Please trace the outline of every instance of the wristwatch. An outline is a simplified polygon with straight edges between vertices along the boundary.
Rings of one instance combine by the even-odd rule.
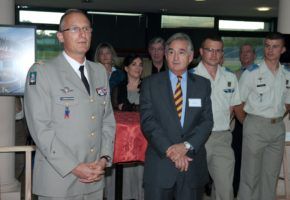
[[[186,150],[193,150],[194,148],[193,147],[189,142],[186,141],[182,143],[185,145]]]
[[[104,158],[107,162],[110,162],[111,161],[111,157],[107,155],[103,155],[105,156],[101,156],[100,159]]]

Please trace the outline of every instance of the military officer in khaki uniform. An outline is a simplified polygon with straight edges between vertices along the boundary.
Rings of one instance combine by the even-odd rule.
[[[39,200],[102,200],[104,183],[103,178],[105,167],[110,165],[113,151],[115,128],[115,121],[110,100],[109,89],[107,74],[103,66],[86,60],[85,53],[89,50],[92,30],[91,25],[86,15],[79,10],[68,10],[61,19],[59,30],[57,34],[58,40],[64,45],[64,51],[57,57],[47,62],[40,64],[34,64],[28,72],[24,97],[26,116],[30,132],[37,146],[33,176],[33,192],[39,196]]]
[[[214,124],[212,132],[206,144],[208,169],[211,176],[212,177],[215,190],[212,193],[212,199],[223,200],[233,200],[233,190],[232,186],[235,160],[233,151],[231,147],[232,137],[230,130],[230,122],[231,114],[234,109],[234,106],[241,104],[239,93],[238,82],[236,76],[225,68],[220,65],[223,54],[223,42],[221,38],[217,36],[210,36],[203,41],[200,50],[200,52],[202,59],[196,68],[192,69],[193,73],[200,75],[210,80],[212,91],[211,96]]]
[[[244,104],[244,110],[247,114],[246,118],[243,124],[243,138],[242,155],[241,178],[239,194],[238,195],[240,200],[272,200],[276,198],[276,185],[281,165],[283,155],[285,136],[285,125],[283,122],[283,116],[286,110],[290,108],[290,72],[289,68],[282,66],[279,62],[280,56],[285,50],[283,36],[279,33],[271,33],[265,38],[264,45],[264,61],[259,65],[254,65],[248,68],[243,74],[240,80],[241,99]]]

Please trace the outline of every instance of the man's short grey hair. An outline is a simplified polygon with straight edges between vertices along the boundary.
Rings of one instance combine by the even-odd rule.
[[[173,41],[179,40],[186,41],[188,44],[188,52],[192,52],[194,51],[194,47],[192,41],[188,35],[184,33],[176,33],[174,34],[166,41],[165,46],[165,50],[167,51],[170,45]]]
[[[60,20],[59,26],[59,30],[60,32],[64,29],[64,25],[65,19],[68,15],[75,13],[77,13],[82,14],[88,18],[86,14],[81,10],[77,9],[68,9],[62,16]]]
[[[155,37],[153,38],[149,41],[148,46],[149,48],[154,44],[160,43],[164,48],[165,44],[165,40],[163,38],[159,37]]]
[[[241,45],[239,51],[241,53],[243,47],[246,46],[250,46],[252,50],[253,53],[256,54],[256,51],[253,45],[248,43],[245,43]]]

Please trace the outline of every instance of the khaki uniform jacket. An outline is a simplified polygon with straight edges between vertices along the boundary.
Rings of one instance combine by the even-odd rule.
[[[105,69],[99,64],[87,61],[85,65],[89,74],[90,96],[88,94],[84,85],[81,80],[66,60],[62,54],[52,60],[43,64],[34,64],[29,71],[27,76],[24,100],[27,121],[31,135],[37,147],[36,152],[35,163],[33,171],[33,192],[39,195],[54,197],[66,197],[90,193],[103,188],[104,186],[103,180],[101,181],[87,184],[79,182],[78,178],[71,173],[72,169],[76,167],[79,163],[93,162],[103,155],[108,155],[112,157],[115,131],[115,121],[110,100],[108,80]]]

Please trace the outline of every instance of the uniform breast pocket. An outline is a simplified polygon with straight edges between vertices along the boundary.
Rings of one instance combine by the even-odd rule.
[[[235,91],[235,88],[227,88],[223,89],[223,95],[221,96],[226,97],[226,99],[230,100]]]
[[[227,89],[223,89],[223,92],[227,94],[231,94],[235,92],[235,88],[225,88]]]
[[[56,96],[54,110],[54,112],[53,112],[55,116],[59,120],[63,119],[67,120],[71,119],[75,116],[77,116],[73,113],[76,113],[76,107],[78,104],[79,103],[77,98],[73,96]]]
[[[269,83],[271,83],[271,81],[266,77],[261,76],[257,78],[256,81],[255,86],[254,84],[255,90],[259,95],[266,93],[269,89],[270,87]]]
[[[266,93],[269,89],[269,86],[265,83],[257,83],[256,86],[256,91],[258,94],[262,94]]]

